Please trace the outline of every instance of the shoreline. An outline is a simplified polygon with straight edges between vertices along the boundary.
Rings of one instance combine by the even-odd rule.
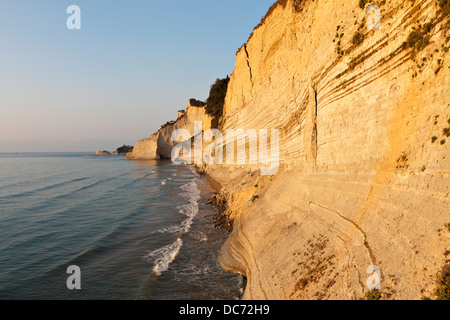
[[[212,177],[212,176],[208,174],[204,174],[204,178],[208,184],[214,192],[215,193],[219,193],[223,187],[222,185],[213,178]]]
[[[217,258],[220,263],[220,269],[229,274],[232,275],[240,276],[239,292],[236,298],[242,301],[247,285],[247,279],[241,272],[232,272],[224,268],[221,262],[223,249],[233,230],[233,226],[226,213],[226,203],[219,196],[222,189],[223,185],[214,179],[211,175],[207,173],[199,167],[193,166],[194,172],[198,174],[200,179],[202,182],[196,184],[202,195],[207,197],[208,201],[203,203],[203,205],[211,208],[214,212],[210,221],[213,229],[223,232],[226,236],[224,240],[220,245],[220,249],[217,254]]]
[[[196,166],[194,166],[194,172],[198,174],[202,177],[204,178],[208,185],[213,191],[213,193],[217,194],[218,193],[222,190],[223,186],[223,185],[213,178],[212,176],[202,169]]]

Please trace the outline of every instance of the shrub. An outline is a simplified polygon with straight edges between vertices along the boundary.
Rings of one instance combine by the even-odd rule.
[[[205,102],[198,100],[194,99],[190,99],[189,102],[191,106],[196,107],[203,107],[205,106]]]
[[[218,128],[220,122],[223,115],[223,109],[228,86],[230,79],[228,75],[225,79],[217,79],[215,83],[211,87],[210,93],[208,98],[206,102],[206,113],[212,116],[211,124],[212,128]]]
[[[439,0],[439,5],[441,9],[443,15],[445,16],[450,14],[450,0]]]
[[[415,50],[420,51],[426,47],[429,44],[430,38],[428,34],[429,32],[429,25],[425,28],[421,27],[412,31],[409,35],[406,42],[408,47],[410,48],[414,48]]]
[[[437,300],[450,300],[450,264],[446,264],[443,268],[441,272],[438,276],[438,278],[437,283],[438,287],[435,292],[435,296]]]
[[[380,300],[381,298],[381,294],[379,290],[378,289],[374,289],[369,291],[365,294],[365,299],[368,300]]]
[[[365,36],[364,34],[358,31],[353,37],[352,42],[355,46],[359,46],[360,45],[364,42]]]
[[[450,128],[445,128],[443,131],[443,133],[446,137],[450,137]]]
[[[170,125],[174,124],[176,122],[174,121],[170,121],[166,123],[162,125],[161,124],[161,129],[163,129],[169,126]]]
[[[359,0],[359,7],[362,9],[364,9],[368,1],[369,0]]]

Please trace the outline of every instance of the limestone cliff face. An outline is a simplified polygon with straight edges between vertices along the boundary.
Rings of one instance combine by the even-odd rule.
[[[450,87],[448,49],[448,17],[440,20],[438,0],[406,1],[402,0],[376,1],[381,7],[381,30],[368,30],[364,23],[369,17],[356,0],[299,0],[277,1],[243,47],[237,52],[235,68],[230,81],[224,111],[224,129],[279,129],[281,170],[276,176],[262,177],[243,168],[238,171],[231,166],[209,166],[206,171],[223,183],[229,206],[228,212],[235,221],[234,230],[222,251],[221,264],[227,270],[243,273],[249,280],[244,299],[359,299],[367,292],[368,266],[375,265],[381,268],[383,298],[414,299],[432,295],[436,273],[445,261],[444,251],[450,247],[450,234],[444,225],[450,222],[450,142],[447,129],[450,125]],[[413,30],[419,30],[429,22],[424,46],[417,46],[409,36]]]
[[[157,153],[157,144],[158,132],[149,137],[141,140],[137,142],[134,148],[133,152],[127,154],[126,159],[134,160],[143,159],[147,159],[151,160],[156,159],[161,159]]]
[[[170,122],[163,126],[159,131],[147,138],[137,142],[132,152],[127,155],[127,159],[135,160],[142,159],[170,159],[172,150],[176,144],[171,139],[173,132],[178,129],[185,129],[194,134],[194,121],[202,121],[204,130],[210,130],[211,117],[205,112],[205,108],[200,106],[192,106],[190,101],[185,112],[182,114],[178,113],[178,120]]]

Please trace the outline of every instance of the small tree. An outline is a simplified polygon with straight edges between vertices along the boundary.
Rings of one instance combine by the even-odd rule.
[[[228,75],[225,79],[217,79],[215,83],[211,87],[210,93],[208,98],[206,102],[206,113],[212,116],[211,125],[212,128],[218,128],[220,122],[223,115],[223,110],[228,86],[230,79]]]

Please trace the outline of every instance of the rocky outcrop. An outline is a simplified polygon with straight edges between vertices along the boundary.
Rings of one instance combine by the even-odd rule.
[[[96,151],[94,155],[110,155],[112,154],[108,151]]]
[[[369,290],[366,285],[369,265],[377,265],[381,270],[382,299],[419,299],[425,296],[432,297],[435,284],[435,275],[445,261],[444,252],[450,245],[450,234],[444,225],[450,221],[450,167],[448,129],[450,125],[450,86],[448,52],[448,18],[442,19],[438,1],[386,1],[381,6],[381,29],[368,30],[365,23],[369,18],[357,1],[277,1],[247,42],[237,53],[235,69],[231,77],[224,110],[224,129],[280,129],[280,171],[276,176],[262,177],[249,167],[238,169],[232,166],[210,166],[205,170],[224,185],[223,192],[228,200],[228,213],[234,221],[234,230],[222,250],[221,263],[226,270],[242,273],[248,278],[244,299],[360,299]]]
[[[125,155],[131,152],[132,152],[134,147],[129,145],[122,145],[124,146],[120,147],[113,152],[113,155]]]
[[[208,130],[210,127],[211,120],[210,116],[206,114],[204,103],[200,103],[196,99],[191,99],[189,102],[184,114],[180,115],[176,121],[169,122],[163,126],[159,131],[147,138],[137,142],[132,152],[128,154],[126,158],[131,160],[142,159],[171,159],[172,148],[177,144],[172,141],[172,133],[178,129],[183,129],[188,131],[194,135],[194,122],[198,121],[203,123],[203,130]]]

